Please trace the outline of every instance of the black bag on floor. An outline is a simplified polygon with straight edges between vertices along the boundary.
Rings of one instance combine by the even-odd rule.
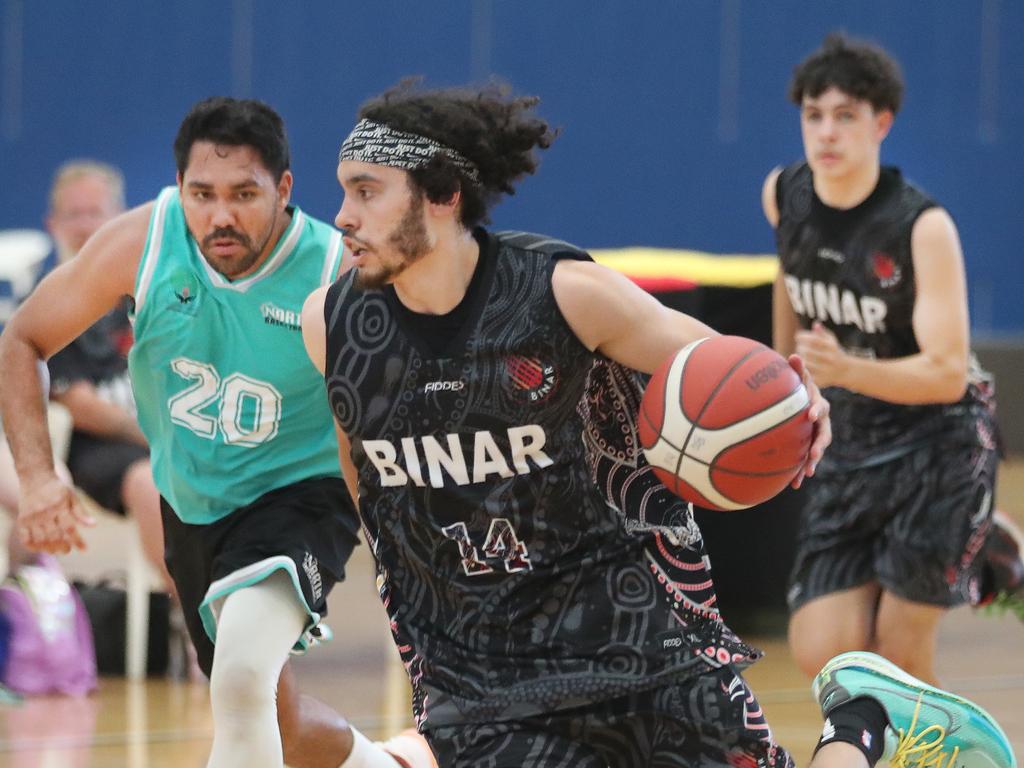
[[[103,579],[94,583],[73,582],[84,604],[92,626],[98,675],[125,676],[127,594],[122,584],[112,580]],[[147,652],[147,676],[162,676],[167,673],[169,665],[170,633],[170,596],[162,592],[149,592],[149,618]]]

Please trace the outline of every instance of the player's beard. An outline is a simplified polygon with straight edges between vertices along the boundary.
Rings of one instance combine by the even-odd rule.
[[[395,280],[404,270],[424,256],[431,249],[424,219],[424,209],[423,194],[414,196],[402,218],[386,239],[387,245],[397,251],[401,258],[396,262],[382,263],[373,268],[361,266],[357,269],[355,280],[356,287],[362,290],[378,290]]]
[[[224,227],[216,229],[200,241],[196,238],[202,253],[207,262],[219,273],[230,280],[246,274],[256,264],[267,247],[275,229],[278,212],[278,208],[275,200],[272,216],[264,233],[258,239],[258,244],[254,245],[252,238],[232,227]],[[211,244],[217,239],[232,239],[239,243],[245,250],[242,256],[226,260],[213,256],[208,252]]]

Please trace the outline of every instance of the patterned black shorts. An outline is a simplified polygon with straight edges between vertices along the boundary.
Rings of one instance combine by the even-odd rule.
[[[877,581],[888,591],[908,601],[947,607],[977,600],[982,551],[990,523],[998,457],[996,448],[979,443],[950,446],[936,442],[924,445],[903,456],[875,466],[833,473],[823,463],[817,476],[807,480],[798,547],[787,597],[792,611],[814,598]]]
[[[734,668],[727,666],[676,684],[578,708],[507,722],[479,724],[469,723],[435,728],[425,733],[441,768],[691,768],[702,766],[742,766],[746,768],[782,768],[794,765],[788,753],[772,741],[772,733],[750,688]]]

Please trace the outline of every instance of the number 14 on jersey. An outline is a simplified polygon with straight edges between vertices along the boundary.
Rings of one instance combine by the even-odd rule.
[[[515,531],[509,520],[504,518],[495,518],[491,523],[482,548],[478,548],[472,541],[465,522],[458,522],[442,529],[444,535],[458,544],[465,573],[470,576],[475,576],[493,573],[495,569],[488,561],[503,564],[505,572],[512,573],[532,570],[532,566],[526,546],[517,536]]]

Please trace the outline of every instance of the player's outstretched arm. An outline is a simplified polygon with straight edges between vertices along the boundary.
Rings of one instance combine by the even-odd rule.
[[[650,374],[668,357],[687,344],[700,338],[718,335],[713,329],[692,317],[666,307],[622,274],[594,262],[563,260],[556,265],[552,281],[552,286],[557,303],[570,328],[585,346],[635,370]]]
[[[134,281],[145,242],[150,209],[148,205],[129,212],[107,223],[89,240],[77,256],[48,275],[13,315],[0,338],[0,399],[6,435],[15,461],[21,488],[18,522],[19,534],[29,548],[60,553],[85,546],[78,531],[78,524],[91,524],[91,519],[82,511],[71,488],[55,474],[46,420],[44,395],[40,372],[41,363],[75,338],[118,303],[122,295],[134,292]]]
[[[556,265],[552,282],[555,298],[569,326],[584,345],[624,365],[651,374],[664,360],[692,341],[717,334],[713,329],[692,317],[666,307],[622,274],[592,262],[565,260]],[[811,476],[831,438],[829,407],[800,359],[795,355],[790,357],[790,363],[803,379],[810,398],[807,416],[815,425],[815,435],[805,467],[793,482],[798,487],[804,476]]]

